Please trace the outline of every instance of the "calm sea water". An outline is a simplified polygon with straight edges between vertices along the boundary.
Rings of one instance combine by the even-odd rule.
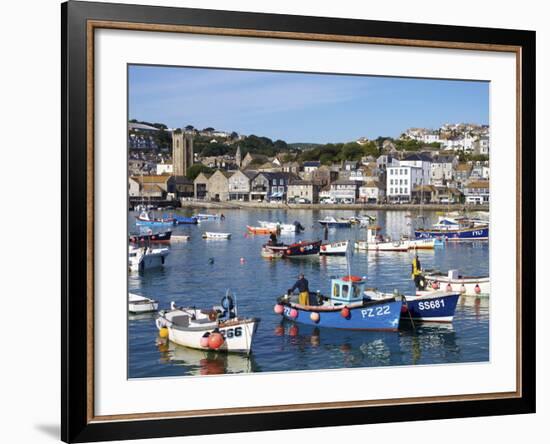
[[[461,297],[452,325],[410,327],[395,333],[347,331],[315,328],[284,322],[273,311],[275,299],[291,287],[300,271],[304,273],[310,284],[310,290],[328,293],[331,277],[347,274],[348,263],[344,257],[329,257],[307,260],[267,260],[260,257],[260,249],[267,237],[246,235],[246,225],[258,225],[258,220],[289,222],[299,221],[307,228],[303,234],[282,239],[323,239],[323,230],[316,221],[328,215],[349,216],[362,213],[357,211],[259,210],[223,210],[226,220],[205,222],[197,226],[177,226],[173,233],[192,235],[188,243],[172,243],[164,268],[129,274],[129,291],[157,299],[161,308],[168,308],[172,300],[183,306],[209,307],[218,303],[228,288],[236,295],[240,315],[261,317],[251,356],[197,351],[159,341],[153,315],[129,315],[129,378],[256,372],[263,372],[447,363],[489,361],[489,298]],[[354,252],[349,265],[353,274],[367,277],[369,286],[392,292],[395,288],[410,295],[414,291],[410,271],[413,254]],[[458,267],[464,274],[485,275],[489,273],[489,243],[463,243],[418,253],[423,267],[444,270]],[[371,211],[384,233],[397,238],[404,233],[410,233],[421,219],[406,217],[406,211]],[[364,239],[367,231],[354,226],[349,229],[329,229],[329,240]],[[231,240],[202,240],[202,231],[232,232]],[[427,225],[437,221],[437,214],[423,212]],[[129,228],[135,230],[134,213],[129,213]],[[181,213],[191,215],[191,210]]]

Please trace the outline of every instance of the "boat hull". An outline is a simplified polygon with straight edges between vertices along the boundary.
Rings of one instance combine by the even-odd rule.
[[[133,244],[160,243],[169,243],[171,239],[172,232],[170,231],[160,233],[152,234],[134,234],[129,237],[129,242]]]
[[[319,254],[325,256],[346,256],[349,246],[349,241],[342,241],[340,242],[335,242],[321,245]]]
[[[431,274],[426,274],[425,276],[428,286],[426,287],[431,288],[434,283],[444,290],[461,292],[459,293],[470,296],[481,296],[490,294],[490,279],[488,276],[482,277],[468,277],[452,279],[445,275]]]
[[[453,321],[455,311],[459,296],[459,293],[449,294],[439,294],[435,294],[416,298],[414,297],[407,297],[404,306],[406,308],[402,313],[402,318],[407,319],[411,318],[415,321],[430,322],[436,322],[449,323]]]
[[[444,239],[448,241],[464,241],[487,240],[489,239],[489,227],[479,227],[475,228],[455,229],[423,229],[415,230],[415,235],[416,239],[424,239],[433,238]]]
[[[316,242],[301,242],[294,244],[288,245],[284,250],[284,258],[309,258],[318,256],[321,248],[321,240]]]
[[[174,217],[173,215],[174,220],[174,224],[196,224],[198,223],[198,219],[195,217],[189,217],[179,216],[175,215]]]
[[[131,293],[129,293],[128,300],[128,311],[131,313],[136,314],[154,312],[158,310],[158,302],[149,298],[148,298]]]
[[[384,331],[397,331],[399,327],[400,317],[402,304],[401,301],[383,301],[353,308],[348,306],[350,314],[347,318],[342,315],[341,310],[343,307],[333,310],[326,310],[321,307],[309,306],[301,306],[297,304],[293,304],[285,305],[282,316],[290,321],[312,326],[329,328],[355,330]],[[316,312],[319,316],[318,321],[313,320],[311,314]],[[292,317],[293,310],[296,310],[298,316]]]
[[[156,322],[158,330],[165,326],[168,330],[168,339],[178,345],[199,350],[211,350],[201,345],[201,339],[207,334],[212,334],[217,329],[224,337],[224,341],[221,347],[215,350],[219,352],[238,353],[249,353],[251,349],[253,338],[258,327],[259,319],[254,318],[241,321],[223,323],[213,322],[201,327],[183,328],[171,323],[162,317],[158,317]]]
[[[399,241],[391,242],[375,242],[359,241],[355,243],[355,249],[362,251],[390,252],[406,252],[410,249],[407,243]]]

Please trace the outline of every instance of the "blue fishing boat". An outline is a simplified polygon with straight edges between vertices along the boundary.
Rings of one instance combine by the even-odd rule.
[[[155,218],[151,212],[143,211],[136,217],[136,226],[147,226],[164,227],[174,225],[175,222],[173,218]]]
[[[448,323],[452,322],[460,294],[459,292],[435,291],[420,291],[415,295],[402,295],[386,293],[370,289],[365,292],[365,297],[370,300],[384,301],[393,298],[402,300],[401,316],[402,320],[426,322]]]
[[[442,239],[448,241],[463,241],[488,240],[489,236],[489,225],[485,223],[480,223],[464,218],[446,218],[442,217],[432,228],[425,229],[421,228],[415,230],[415,235],[416,239],[422,239],[433,238]]]
[[[402,303],[401,299],[390,298],[382,300],[372,300],[364,297],[365,285],[366,281],[359,277],[350,275],[340,278],[331,279],[331,293],[329,297],[323,296],[319,293],[309,295],[309,300],[306,305],[300,304],[295,300],[296,296],[288,294],[278,299],[274,309],[275,313],[291,321],[313,326],[342,329],[384,331],[397,331],[399,327]]]
[[[172,218],[174,219],[174,223],[177,224],[197,224],[199,220],[195,217],[187,217],[179,215],[173,215]],[[165,216],[167,219],[168,215],[163,215],[163,219]]]

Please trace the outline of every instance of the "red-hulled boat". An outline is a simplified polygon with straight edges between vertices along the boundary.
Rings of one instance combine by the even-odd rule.
[[[129,242],[133,244],[161,243],[168,243],[170,242],[172,231],[166,231],[159,233],[135,234],[131,234],[129,237]]]
[[[285,244],[281,244],[273,245],[267,244],[262,248],[267,248],[276,252],[282,252],[284,258],[304,258],[318,256],[320,251],[322,241],[303,241],[287,245]]]

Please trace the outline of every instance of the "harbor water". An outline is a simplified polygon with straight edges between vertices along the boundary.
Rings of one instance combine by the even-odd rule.
[[[289,222],[299,221],[307,229],[299,235],[282,237],[283,242],[324,239],[325,233],[316,220],[329,216],[346,217],[366,213],[355,211],[334,211],[248,209],[244,210],[223,210],[226,219],[219,221],[207,221],[197,225],[180,225],[172,228],[173,234],[187,234],[192,237],[186,242],[170,243],[170,253],[163,267],[142,272],[129,272],[128,291],[158,300],[160,309],[168,309],[172,300],[180,306],[210,307],[218,304],[228,288],[236,298],[240,316],[252,316],[261,318],[250,356],[192,350],[159,340],[154,314],[128,315],[128,377],[133,378],[311,370],[368,367],[483,362],[489,361],[489,297],[461,296],[452,324],[406,326],[398,332],[372,332],[314,328],[282,321],[273,311],[275,300],[294,284],[299,273],[303,272],[308,280],[310,291],[329,293],[330,278],[347,274],[349,266],[352,274],[367,277],[367,286],[390,292],[396,289],[405,294],[414,294],[414,285],[411,279],[411,262],[415,253],[354,251],[350,257],[319,257],[308,259],[265,259],[260,256],[261,245],[267,241],[267,236],[254,236],[246,233],[246,225],[258,226],[258,220]],[[465,243],[448,243],[443,247],[417,252],[423,269],[459,269],[462,275],[489,275],[489,242],[469,242]],[[369,211],[385,234],[397,239],[403,234],[412,234],[415,226],[429,226],[438,220],[436,212],[420,213],[401,211]],[[328,240],[366,240],[366,229],[356,226],[328,230]],[[232,232],[231,240],[205,240],[200,237],[204,231]],[[136,232],[135,213],[129,212],[129,232]],[[191,209],[178,213],[187,216],[194,214]]]

